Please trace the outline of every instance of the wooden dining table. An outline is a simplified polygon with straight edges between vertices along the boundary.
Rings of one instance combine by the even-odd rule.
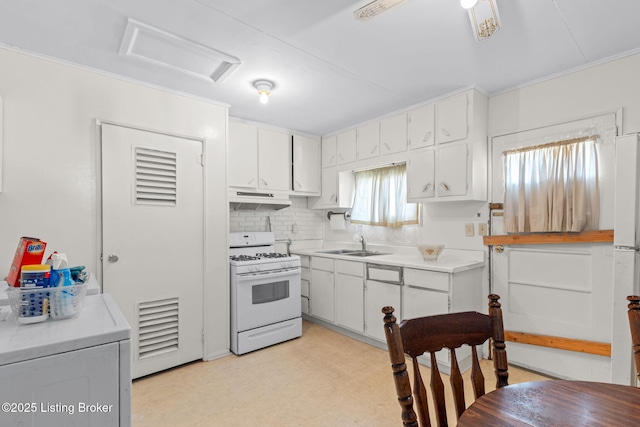
[[[541,427],[560,426],[582,427],[589,426],[640,426],[640,389],[635,387],[605,383],[565,380],[550,380],[522,383],[506,386],[486,394],[471,404],[458,420],[457,427],[537,426]]]

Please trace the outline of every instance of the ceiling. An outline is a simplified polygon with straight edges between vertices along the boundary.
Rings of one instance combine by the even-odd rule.
[[[372,0],[0,0],[0,44],[13,48],[92,68],[175,91],[229,104],[231,116],[315,135],[326,135],[355,125],[465,88],[476,87],[489,96],[540,79],[623,55],[640,52],[640,0],[611,0],[586,3],[582,0],[497,0],[502,24],[500,31],[486,41],[476,42],[473,36],[467,11],[461,8],[458,0],[408,0],[365,22],[355,21],[353,12]],[[168,68],[134,60],[119,53],[129,18],[138,21],[206,48],[216,49],[240,60],[241,64],[219,83],[202,80]],[[275,83],[268,105],[260,104],[252,82],[267,78]]]

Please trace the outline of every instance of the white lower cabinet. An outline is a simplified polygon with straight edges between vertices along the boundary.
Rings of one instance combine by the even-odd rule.
[[[335,265],[336,314],[336,324],[360,333],[364,333],[364,264],[359,262],[336,260]]]
[[[335,260],[321,257],[312,257],[311,262],[311,277],[309,301],[310,305],[309,313],[314,316],[329,322],[335,322],[335,293],[334,272],[333,268]]]
[[[301,264],[301,311],[305,314],[309,314],[309,308],[310,286],[311,277],[310,262],[310,256],[300,256]]]
[[[386,342],[383,319],[382,308],[386,306],[390,306],[394,307],[396,316],[400,320],[401,302],[401,285],[387,283],[370,280],[366,280],[365,313],[365,334],[370,337],[381,341]]]

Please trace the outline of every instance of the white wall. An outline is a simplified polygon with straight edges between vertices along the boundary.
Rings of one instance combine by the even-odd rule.
[[[54,250],[67,253],[71,265],[85,265],[90,272],[98,272],[99,260],[98,164],[99,156],[94,120],[98,119],[181,135],[206,139],[206,190],[207,280],[205,292],[206,356],[213,357],[228,352],[228,293],[226,233],[228,218],[226,206],[213,202],[225,199],[225,168],[227,107],[169,93],[97,73],[0,48],[0,95],[4,102],[3,133],[4,138],[3,189],[0,195],[0,275],[5,276],[10,266],[19,237],[24,235],[39,237],[48,243],[45,257]]]

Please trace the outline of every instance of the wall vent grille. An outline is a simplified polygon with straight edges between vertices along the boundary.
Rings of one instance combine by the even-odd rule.
[[[179,310],[178,297],[174,298],[143,302],[138,305],[138,355],[139,359],[145,359],[175,351],[177,351],[179,346]]]
[[[169,152],[139,147],[135,148],[135,203],[140,204],[162,206],[176,206],[177,202],[177,154],[173,152]]]

